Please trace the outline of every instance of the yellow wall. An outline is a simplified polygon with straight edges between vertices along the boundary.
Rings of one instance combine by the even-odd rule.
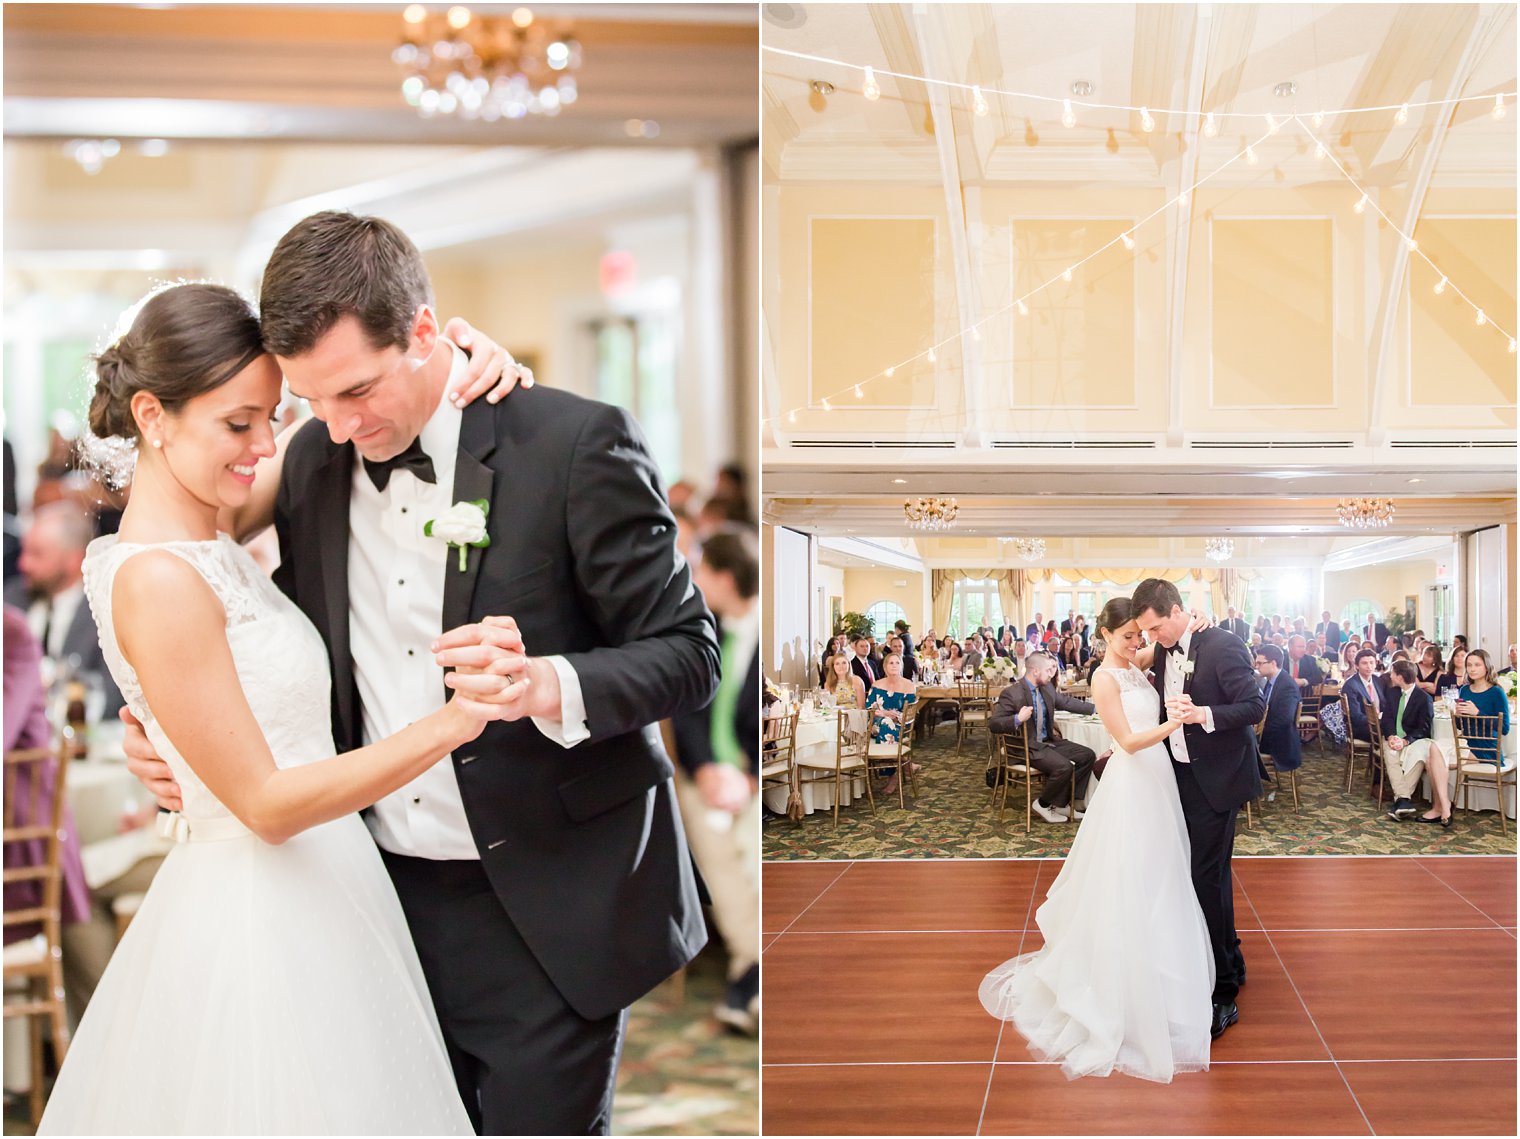
[[[864,612],[875,602],[886,600],[893,601],[902,606],[911,627],[920,634],[927,627],[923,604],[923,574],[904,570],[882,570],[848,569],[844,571],[844,611]],[[878,639],[885,633],[885,629],[876,628]],[[897,582],[906,582],[900,587]]]

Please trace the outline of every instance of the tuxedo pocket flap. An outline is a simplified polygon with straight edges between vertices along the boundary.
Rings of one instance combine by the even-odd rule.
[[[670,776],[671,771],[649,763],[625,758],[606,763],[558,786],[559,795],[570,818],[578,822],[586,821],[644,794]]]

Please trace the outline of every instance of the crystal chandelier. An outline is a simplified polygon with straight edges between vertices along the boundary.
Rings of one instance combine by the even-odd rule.
[[[1228,561],[1234,554],[1234,544],[1232,539],[1224,538],[1207,538],[1204,544],[1206,556],[1211,560],[1218,562]]]
[[[1379,528],[1388,526],[1391,522],[1394,514],[1394,505],[1392,499],[1384,498],[1355,497],[1339,500],[1336,509],[1337,516],[1341,525],[1354,528]]]
[[[947,529],[953,524],[958,514],[958,506],[954,498],[929,497],[922,498],[905,500],[903,508],[909,527],[925,531],[939,531]]]
[[[1046,552],[1046,540],[1036,538],[1017,538],[1011,540],[1014,549],[1020,558],[1026,561],[1033,562],[1042,559]]]
[[[410,4],[403,13],[403,40],[392,53],[392,60],[407,72],[401,86],[403,97],[424,119],[442,114],[487,121],[523,118],[530,114],[552,116],[576,101],[578,91],[573,73],[582,63],[582,49],[563,26],[551,27],[536,19],[531,10],[519,7],[506,17],[477,16],[464,6],[449,7],[446,13],[430,13],[423,4]]]

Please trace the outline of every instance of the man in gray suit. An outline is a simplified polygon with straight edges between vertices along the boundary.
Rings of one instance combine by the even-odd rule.
[[[1011,734],[1028,720],[1031,761],[1045,775],[1040,795],[1031,809],[1048,822],[1065,822],[1070,811],[1076,819],[1084,814],[1074,809],[1072,796],[1085,797],[1088,780],[1096,755],[1090,748],[1062,738],[1053,716],[1056,710],[1091,715],[1095,705],[1060,693],[1051,684],[1057,672],[1057,662],[1046,652],[1032,652],[1026,657],[1024,678],[1003,688],[988,723],[994,734]]]
[[[101,679],[106,697],[103,719],[114,719],[124,701],[105,665],[94,618],[83,590],[82,566],[85,550],[94,535],[90,514],[74,502],[60,500],[36,509],[30,529],[23,536],[19,567],[22,575],[5,590],[5,602],[25,613],[30,628],[42,645],[43,655],[61,663],[68,662],[76,673],[93,673]]]

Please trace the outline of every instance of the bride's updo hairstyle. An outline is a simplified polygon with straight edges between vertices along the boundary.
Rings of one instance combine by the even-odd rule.
[[[186,402],[231,380],[264,352],[258,319],[250,303],[232,289],[213,284],[191,283],[170,287],[150,296],[140,307],[129,329],[115,343],[94,357],[96,382],[88,413],[89,429],[100,439],[138,440],[140,433],[130,407],[133,396],[141,390],[154,395],[167,412],[178,412]]]
[[[1131,599],[1127,597],[1114,597],[1104,607],[1097,618],[1097,625],[1100,638],[1106,642],[1108,638],[1103,634],[1110,633],[1128,623],[1134,616]]]

